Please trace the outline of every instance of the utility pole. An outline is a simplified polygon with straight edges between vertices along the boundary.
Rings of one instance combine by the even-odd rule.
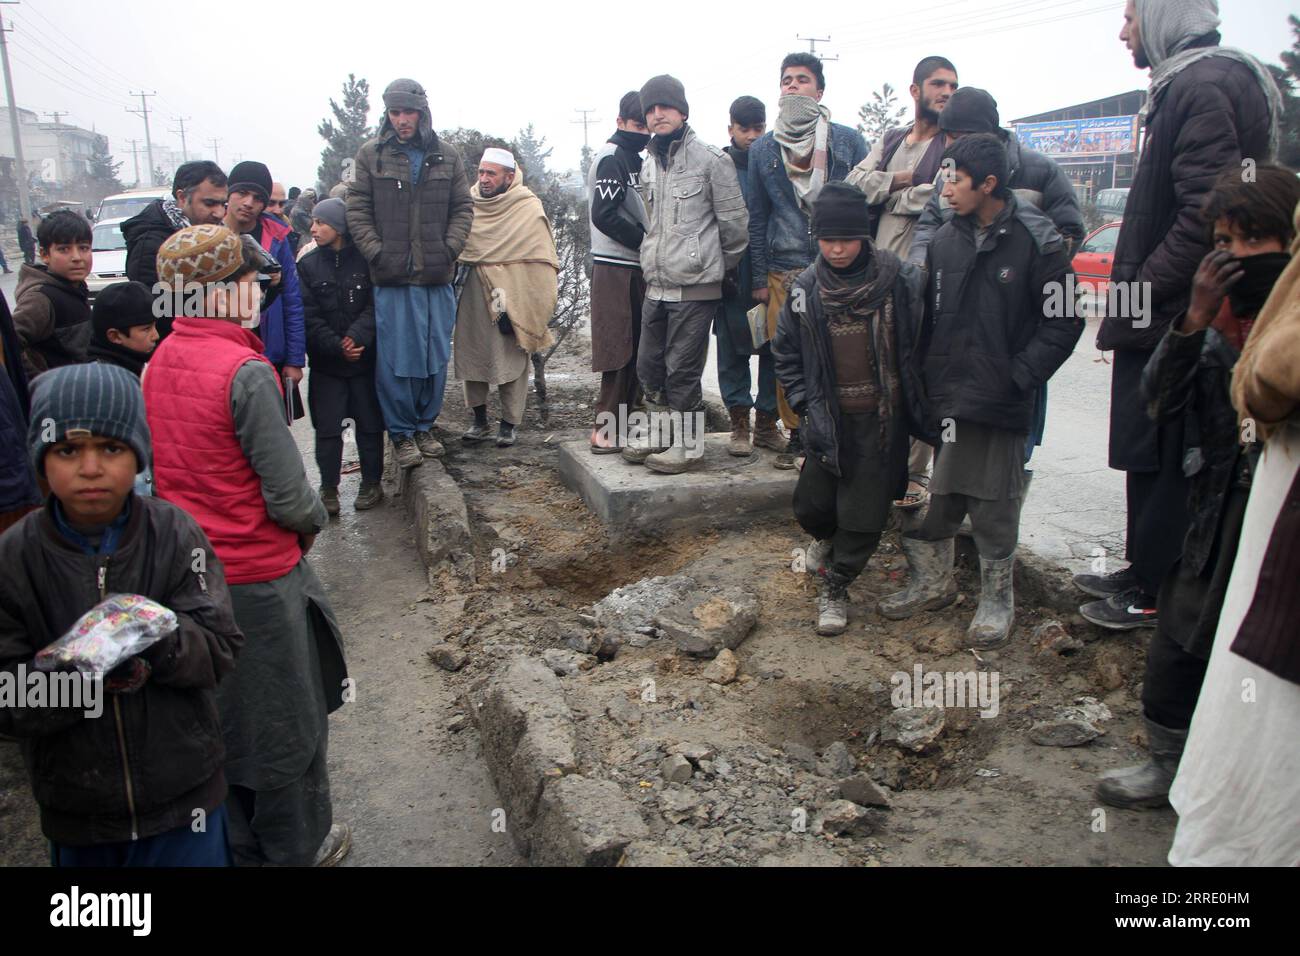
[[[828,61],[838,61],[839,57],[822,54],[818,54],[816,48],[816,43],[830,43],[831,37],[820,38],[816,37],[805,37],[801,35],[797,35],[797,40],[809,42],[810,46],[810,53],[818,56],[823,62]]]
[[[592,124],[601,121],[598,119],[591,119],[590,114],[596,111],[593,109],[576,109],[573,111],[583,114],[583,118],[579,120],[573,120],[572,123],[584,125],[584,150],[589,148],[588,135],[588,127]]]
[[[0,13],[0,61],[2,61],[15,159],[15,178],[17,186],[20,216],[25,219],[30,218],[31,212],[27,173],[22,148],[19,117],[15,100],[14,90],[7,49],[6,34],[13,29],[4,26],[2,13]],[[0,5],[16,5],[16,0],[0,0]]]
[[[139,187],[140,183],[138,154],[138,146],[140,141],[136,139],[128,139],[131,146],[135,176],[135,186]]]
[[[220,165],[219,154],[219,145],[222,140],[218,138],[212,138],[209,142],[214,152],[214,160],[218,166]]]
[[[170,132],[176,133],[178,132],[181,138],[183,162],[188,162],[185,128],[185,122],[192,118],[189,117],[175,117],[174,119],[179,123],[179,130],[170,130]]]
[[[53,123],[57,126],[61,124],[61,117],[70,114],[66,111],[50,111],[44,114],[53,117]]]
[[[156,95],[156,92],[147,93],[142,92],[138,93],[130,93],[131,96],[139,96],[142,104],[141,109],[125,108],[126,111],[140,116],[144,119],[146,152],[148,163],[148,169],[150,185],[153,185],[154,167],[150,129],[148,116],[151,111],[147,105],[147,97]]]

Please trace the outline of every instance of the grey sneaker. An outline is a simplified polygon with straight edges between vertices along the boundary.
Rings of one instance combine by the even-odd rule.
[[[491,437],[491,428],[487,425],[480,425],[476,423],[464,432],[462,437],[462,441],[472,443],[477,443]]]
[[[394,443],[395,456],[399,466],[404,469],[420,466],[423,462],[424,457],[413,438],[409,437],[398,438]]]
[[[351,848],[352,836],[350,828],[347,824],[335,823],[331,827],[329,832],[317,852],[312,865],[316,867],[330,867],[337,866],[347,855]]]
[[[433,435],[430,431],[415,432],[414,443],[423,457],[435,458],[443,456],[445,450],[443,446]]]
[[[842,634],[847,629],[848,619],[848,601],[847,588],[841,579],[826,579],[822,583],[818,601],[819,615],[816,631],[821,636],[834,636]]]
[[[340,504],[337,487],[326,487],[322,486],[319,490],[321,500],[330,516],[337,516],[340,512]]]
[[[367,483],[363,482],[354,503],[355,510],[360,511],[368,510],[378,505],[385,497],[380,483]]]

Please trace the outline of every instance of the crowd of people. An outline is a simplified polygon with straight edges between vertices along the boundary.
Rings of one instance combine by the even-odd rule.
[[[97,721],[60,706],[0,707],[0,732],[20,738],[56,865],[334,865],[349,851],[351,830],[333,817],[327,768],[328,715],[350,698],[340,629],[306,555],[339,507],[345,422],[352,424],[361,467],[358,512],[381,503],[385,432],[401,469],[445,453],[435,434],[452,362],[473,418],[464,445],[493,438],[487,407],[495,384],[501,409],[494,442],[512,445],[526,406],[531,354],[549,347],[560,265],[544,208],[508,149],[486,149],[471,181],[459,152],[436,134],[426,89],[405,78],[385,88],[382,125],[326,199],[276,183],[262,162],[184,164],[170,193],[124,224],[128,279],[88,301],[91,226],[72,212],[47,216],[34,237],[40,262],[22,266],[13,314],[0,307],[5,374],[0,379],[0,670],[23,666],[111,593],[142,594],[176,613],[178,629],[104,676],[113,716]],[[817,634],[843,634],[850,618],[848,590],[877,549],[892,512],[900,512],[908,584],[878,602],[881,615],[899,621],[955,603],[955,534],[969,519],[982,581],[966,640],[977,651],[1006,645],[1015,626],[1014,564],[1031,459],[1047,428],[1047,385],[1084,335],[1085,319],[1057,303],[1086,230],[1076,191],[1060,167],[1004,130],[991,92],[962,85],[950,59],[927,55],[911,75],[912,121],[873,142],[830,119],[820,59],[798,52],[780,62],[773,129],[761,96],[741,95],[729,107],[726,148],[713,147],[692,124],[685,85],[659,74],[619,99],[617,127],[589,169],[592,370],[601,374],[589,449],[671,477],[700,467],[701,380],[713,334],[733,456],[770,448],[774,467],[799,470],[791,506],[819,581]],[[1142,151],[1115,254],[1112,283],[1148,286],[1150,309],[1105,315],[1097,344],[1113,354],[1109,464],[1127,476],[1127,567],[1074,579],[1093,600],[1080,613],[1106,629],[1152,628],[1142,699],[1150,760],[1099,780],[1100,799],[1126,809],[1173,804],[1180,816],[1173,863],[1300,863],[1296,730],[1300,725],[1300,645],[1296,640],[1300,377],[1300,179],[1273,163],[1281,99],[1265,66],[1221,42],[1214,0],[1129,0],[1121,39],[1151,78]],[[320,485],[312,488],[289,427],[310,413]]]

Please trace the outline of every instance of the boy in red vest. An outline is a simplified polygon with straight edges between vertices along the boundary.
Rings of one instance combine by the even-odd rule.
[[[320,583],[304,557],[328,515],[311,486],[287,424],[281,383],[255,332],[261,311],[260,248],[221,225],[198,225],[179,230],[163,243],[157,258],[159,280],[185,300],[173,303],[173,332],[156,349],[143,380],[147,415],[154,438],[154,493],[188,511],[204,529],[226,569],[236,618],[247,639],[239,668],[218,690],[226,746],[231,845],[236,865],[335,865],[350,849],[350,829],[333,823],[326,762],[329,713],[341,706],[348,679],[338,630]]]

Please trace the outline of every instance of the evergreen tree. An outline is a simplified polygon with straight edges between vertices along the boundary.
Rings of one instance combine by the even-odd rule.
[[[551,181],[552,175],[547,169],[546,163],[553,150],[546,146],[546,137],[537,138],[533,124],[529,123],[527,127],[517,132],[512,151],[518,164],[525,171],[525,182],[530,184],[531,188],[540,195],[540,188]]]
[[[580,167],[583,180],[586,181],[592,164],[594,159],[594,151],[588,145],[584,145],[581,154]]]
[[[1268,65],[1282,95],[1283,108],[1279,131],[1278,161],[1293,169],[1300,169],[1300,25],[1300,17],[1291,14],[1287,19],[1293,34],[1293,42],[1290,49],[1279,54],[1284,67]]]
[[[898,101],[891,84],[885,83],[881,91],[873,92],[871,101],[863,105],[859,111],[860,120],[856,129],[863,135],[869,146],[873,144],[891,130],[899,127],[907,109],[906,105],[895,107]]]
[[[332,187],[344,179],[344,162],[353,160],[360,148],[374,133],[368,122],[370,106],[368,81],[349,73],[347,81],[342,86],[342,105],[330,98],[330,106],[334,119],[323,119],[318,126],[318,133],[327,143],[321,154],[321,162],[317,172],[317,193],[324,197]]]
[[[115,162],[110,152],[107,137],[97,135],[92,146],[92,152],[85,171],[74,185],[73,191],[92,207],[106,196],[122,191],[124,187],[117,174],[123,162]]]

